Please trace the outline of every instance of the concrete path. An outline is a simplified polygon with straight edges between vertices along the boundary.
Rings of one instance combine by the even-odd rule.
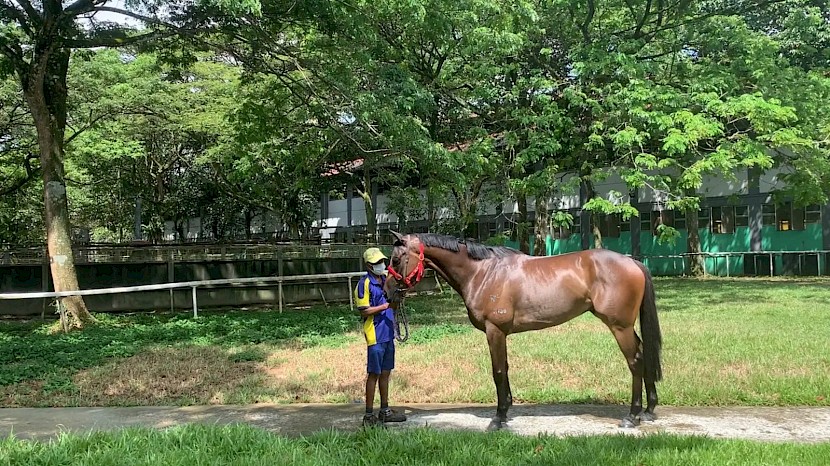
[[[658,432],[692,435],[704,435],[716,438],[739,438],[766,441],[818,442],[830,441],[830,408],[697,408],[657,407],[658,420],[635,429],[620,429],[616,425],[627,409],[620,406],[568,405],[513,405],[507,430],[524,436],[545,433],[555,435],[610,434],[623,433],[633,435]],[[352,431],[360,428],[362,405],[291,404],[287,405],[255,405],[241,406],[225,405],[182,407],[41,408],[0,408],[0,436],[6,437],[11,434],[20,439],[48,440],[63,431],[82,433],[92,430],[108,430],[134,426],[162,428],[189,423],[225,424],[244,423],[287,436],[307,435],[325,429]],[[484,431],[495,409],[486,405],[414,404],[395,408],[404,409],[409,418],[406,423],[390,424],[390,428],[399,429],[428,426],[433,428]]]

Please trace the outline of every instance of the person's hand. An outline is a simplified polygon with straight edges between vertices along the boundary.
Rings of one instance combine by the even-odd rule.
[[[368,308],[360,311],[362,317],[367,317],[372,315],[383,311],[389,308],[389,303],[385,303],[380,305],[373,308]]]

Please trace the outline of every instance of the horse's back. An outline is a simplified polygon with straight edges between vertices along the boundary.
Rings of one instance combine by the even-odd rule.
[[[600,314],[626,315],[626,323],[642,302],[646,278],[641,267],[635,259],[612,250],[602,249],[591,249],[554,256],[540,257],[526,263],[525,268],[532,275],[549,277],[549,300],[558,301],[564,296],[572,295],[570,300],[576,303],[581,297],[590,302],[589,309]]]
[[[622,270],[636,274],[642,274],[637,261],[631,257],[612,250],[604,249],[590,249],[551,256],[544,256],[534,257],[532,261],[539,261],[537,266],[559,268],[567,267],[576,270],[580,270],[584,273],[603,275],[600,269],[607,268],[614,272],[619,272]]]

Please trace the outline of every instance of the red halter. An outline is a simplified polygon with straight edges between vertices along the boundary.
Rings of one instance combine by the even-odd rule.
[[[399,273],[394,270],[391,265],[387,268],[388,272],[399,282],[404,284],[408,289],[414,286],[422,279],[424,272],[424,248],[423,243],[419,243],[419,261],[416,267],[405,278]]]

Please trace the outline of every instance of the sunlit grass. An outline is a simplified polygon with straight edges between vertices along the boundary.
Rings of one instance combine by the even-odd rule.
[[[49,443],[10,440],[0,440],[0,464],[53,465],[185,465],[208,464],[263,465],[291,464],[296,465],[411,464],[460,465],[550,464],[565,465],[672,465],[736,465],[825,464],[830,455],[830,444],[800,444],[766,443],[657,434],[642,437],[616,436],[572,437],[559,438],[550,436],[524,437],[502,432],[498,433],[455,432],[417,429],[400,432],[371,429],[354,433],[324,432],[306,438],[290,439],[245,426],[208,426],[192,425],[165,430],[131,429],[110,433],[99,432],[82,436],[64,435]]]
[[[356,317],[343,305],[282,313],[246,311],[207,313],[195,320],[185,314],[169,315],[103,316],[101,327],[64,336],[46,335],[44,323],[0,323],[0,403],[5,406],[154,405],[275,402],[350,402],[362,399],[365,370],[365,348]],[[658,385],[661,403],[673,405],[830,405],[830,279],[799,280],[725,279],[657,279],[656,286],[664,343],[664,381]],[[511,384],[517,402],[550,403],[628,403],[631,377],[610,331],[590,313],[556,328],[509,336],[508,343]],[[392,398],[395,403],[426,402],[495,402],[485,335],[470,326],[461,300],[452,292],[439,295],[412,297],[406,303],[412,325],[410,341],[398,345],[398,363],[392,379]]]

